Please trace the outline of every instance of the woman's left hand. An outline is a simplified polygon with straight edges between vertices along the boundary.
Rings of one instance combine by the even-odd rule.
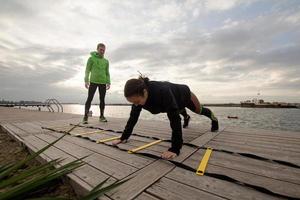
[[[106,84],[106,90],[109,90],[110,88],[110,84]]]
[[[162,153],[161,157],[164,159],[171,159],[176,157],[177,156],[176,153],[170,152],[171,151],[166,151]]]

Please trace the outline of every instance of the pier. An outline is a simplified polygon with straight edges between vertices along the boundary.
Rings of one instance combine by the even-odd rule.
[[[210,132],[210,127],[205,127],[198,124],[191,124],[187,129],[183,129],[184,144],[180,154],[172,162],[158,158],[170,146],[171,130],[167,121],[155,121],[139,120],[130,139],[127,143],[118,145],[120,149],[112,147],[110,139],[120,137],[127,120],[122,118],[108,118],[108,123],[100,123],[97,117],[92,117],[87,125],[78,126],[52,147],[45,151],[38,159],[42,162],[48,162],[57,158],[65,158],[65,163],[88,155],[84,160],[87,164],[66,176],[78,195],[85,194],[99,183],[108,178],[110,183],[132,177],[129,181],[112,191],[106,193],[101,199],[111,200],[130,199],[144,200],[179,199],[263,199],[300,199],[300,132],[276,131],[271,130],[249,129],[234,127],[221,127],[220,131],[216,133]],[[0,124],[2,129],[21,145],[25,146],[30,152],[35,152],[57,139],[82,120],[82,116],[73,114],[50,112],[43,112],[14,108],[0,107]],[[209,157],[206,161],[206,168],[203,175],[196,174],[199,165],[204,158],[208,148],[212,149]]]
[[[0,103],[0,107],[17,107],[21,109],[23,107],[37,107],[39,112],[40,110],[41,112],[41,107],[45,107],[47,108],[49,112],[63,112],[63,107],[61,103],[56,99],[52,99],[47,99],[44,103],[42,102],[23,101],[19,102],[11,102],[1,101]]]

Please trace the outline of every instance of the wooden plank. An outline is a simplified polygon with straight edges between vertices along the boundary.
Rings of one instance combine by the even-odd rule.
[[[71,173],[67,174],[67,181],[69,182],[76,193],[76,194],[80,196],[84,196],[90,192],[93,188],[101,182],[105,180],[107,175],[103,175],[100,171],[88,165],[84,165],[84,166]],[[110,178],[104,185],[104,187],[116,181],[112,178]],[[102,196],[102,197],[98,199],[105,200],[109,200],[109,198],[105,196]]]
[[[105,134],[94,134],[87,136],[83,136],[85,137],[92,138],[90,139],[96,140],[113,137],[114,136],[118,136],[121,134],[117,133],[109,132],[105,132]],[[138,141],[138,140],[147,141],[154,141],[151,139],[149,139],[137,136],[132,136],[128,143],[126,143],[135,147],[137,147],[143,145],[143,143]],[[167,150],[166,148],[169,148],[170,144],[168,143],[162,143],[162,145],[156,145],[150,148],[150,150],[162,153],[163,152]],[[137,140],[132,140],[132,138],[134,138]],[[74,129],[77,131],[78,131],[78,129]],[[83,129],[80,129],[80,133],[81,131]],[[164,147],[161,147],[162,146]]]
[[[168,130],[163,130],[162,127],[159,126],[157,130],[148,129],[147,127],[140,127],[142,128],[135,127],[134,132],[134,133],[144,135],[161,138],[164,139],[169,139],[171,136],[171,132],[169,127],[168,126]],[[94,124],[95,123],[90,123],[85,126],[91,126],[98,127],[104,129],[110,129],[118,131],[122,131],[123,130],[126,123],[124,125],[120,126],[120,124],[117,125],[114,121],[106,123],[105,124],[101,123],[99,125],[99,122]],[[190,132],[189,130],[184,130],[184,133],[183,136],[186,141],[189,141],[194,138],[200,135],[199,134],[198,132],[196,135],[196,132]],[[188,132],[185,133],[185,131],[186,131]]]
[[[54,144],[54,146],[66,153],[75,156],[76,158],[80,158],[89,155],[88,157],[83,160],[89,163],[89,164],[107,174],[111,175],[117,179],[121,179],[136,171],[138,169],[136,168],[128,165],[117,161],[106,156],[93,152],[88,149],[73,144],[65,140],[61,140]],[[57,139],[51,135],[41,134],[36,136],[45,141],[51,142]]]
[[[251,172],[245,172],[243,168],[239,168],[239,165],[235,163],[229,164],[227,163],[222,166],[215,165],[216,161],[215,161],[214,157],[217,152],[213,152],[210,162],[207,168],[207,173],[212,173],[224,175],[231,177],[239,181],[258,186],[269,189],[271,191],[281,194],[289,196],[300,196],[300,185],[294,183],[281,180],[264,176],[262,176],[262,171],[258,176],[257,174]],[[198,164],[199,160],[199,155],[203,155],[204,151],[201,150],[193,155],[183,163],[194,168],[196,168]],[[277,175],[270,172],[268,175],[272,177],[278,177]],[[273,173],[280,173],[277,169],[277,172],[273,167]],[[235,165],[234,168],[236,169],[231,169],[231,165]],[[247,167],[252,169],[252,164]],[[255,169],[256,173],[260,169]],[[256,162],[252,159],[253,163]],[[299,176],[299,171],[298,174]],[[285,176],[280,176],[283,177]]]
[[[171,131],[169,126],[167,122],[167,127],[165,130],[163,126],[157,126],[160,127],[154,130],[151,126],[149,128],[144,126],[136,126],[133,131],[134,133],[148,136],[157,137],[163,139],[169,139],[171,136]],[[123,131],[124,128],[126,124],[125,122],[123,125],[118,124],[117,126],[115,123],[107,122],[109,123],[101,124],[88,124],[87,126],[91,125],[97,127],[106,129],[110,129],[118,131]],[[191,136],[187,133],[188,134],[183,134],[183,137],[187,139],[188,141],[195,137],[196,136],[191,135]],[[139,119],[139,124],[142,124],[142,121],[141,123]],[[155,126],[156,128],[156,124],[154,122]]]
[[[198,189],[202,191],[208,192],[227,199],[240,200],[250,200],[255,199],[259,200],[259,199],[263,200],[268,199],[278,199],[276,198],[256,191],[243,186],[219,179],[214,178],[206,176],[198,176],[191,172],[180,168],[176,168],[171,172],[166,175],[166,177],[174,181],[183,185],[192,187]],[[160,191],[159,196],[166,191],[171,192],[168,187],[165,187],[165,190]],[[154,187],[157,185],[155,184],[152,186]],[[176,191],[178,192],[182,190]]]
[[[300,197],[300,185],[287,182],[273,179],[255,175],[248,173],[241,172],[236,170],[233,170],[217,166],[211,165],[211,167],[208,167],[208,171],[212,173],[223,174],[234,178],[242,182],[250,183],[250,184],[266,188],[272,191],[273,192],[293,197]]]
[[[227,132],[233,132],[247,134],[252,134],[262,136],[262,135],[267,136],[272,136],[276,137],[300,139],[300,136],[298,132],[286,131],[274,130],[258,129],[254,129],[239,127],[226,127],[225,130]]]
[[[227,144],[222,143],[222,142],[211,141],[205,146],[210,147],[217,149],[225,150],[234,152],[245,153],[249,153],[257,155],[262,157],[271,159],[280,160],[293,163],[295,164],[300,165],[300,158],[299,153],[293,152],[283,151],[279,151],[271,149],[266,148],[262,148],[247,146],[243,145]]]
[[[46,131],[42,129],[41,126],[39,126],[31,122],[23,122],[21,123],[15,123],[15,125],[19,127],[21,129],[25,131],[30,134],[34,134],[44,132],[42,131]]]
[[[28,133],[15,126],[16,125],[9,123],[7,123],[4,125],[3,126],[6,130],[19,137],[19,138],[23,138],[25,136],[29,135]]]
[[[135,200],[161,200],[152,195],[145,192],[143,192],[143,193],[136,197]]]
[[[129,177],[133,177],[133,178],[112,192],[108,193],[109,197],[113,198],[114,199],[132,199],[139,195],[140,193],[166,174],[170,171],[176,167],[172,164],[167,161],[161,159],[154,162],[133,174]],[[189,149],[188,153],[184,153],[184,150],[180,155],[173,159],[174,161],[181,162],[187,158],[191,155],[191,153],[195,151],[195,149],[190,147],[183,147],[185,148],[189,148]]]
[[[155,131],[148,129],[144,127],[142,128],[135,128],[133,133],[148,136],[155,137],[161,139],[170,139],[171,137],[171,130],[165,130]],[[184,141],[190,141],[199,135],[202,135],[200,134],[189,134],[188,132],[184,131],[183,132],[183,137]]]
[[[13,108],[9,108],[1,107],[0,110],[1,115],[0,116],[0,120],[2,123],[7,122],[20,122],[40,120],[62,119],[78,118],[78,115],[71,114],[65,113],[58,113],[44,112],[32,110],[21,109]]]
[[[128,149],[140,146],[145,144],[145,142],[152,142],[153,140],[154,139],[149,139],[137,136],[131,136],[131,137],[128,143],[125,144],[127,145],[121,145],[122,148],[128,148]],[[158,145],[153,146],[148,149],[150,151],[142,151],[145,152],[154,154],[160,156],[161,153],[165,151],[170,147],[170,143],[166,142],[163,142]],[[93,134],[86,136],[86,135],[83,137],[87,137],[92,139],[96,141],[100,139],[108,138],[116,136],[120,136],[120,133],[115,133],[106,131],[105,134]],[[183,147],[181,153],[182,156],[189,154],[193,151],[193,149],[189,147]],[[76,129],[80,131],[82,130]]]
[[[124,128],[126,124],[127,123],[123,123],[118,119],[112,118],[114,119],[110,119],[110,121],[106,123],[100,122],[94,118],[93,119],[89,119],[89,123],[84,126],[91,126],[103,129],[110,129],[118,131],[122,131]]]
[[[288,143],[282,143],[268,142],[256,140],[255,142],[255,139],[251,140],[247,139],[248,140],[242,139],[237,139],[230,137],[226,138],[214,138],[213,141],[224,143],[228,144],[228,145],[232,144],[237,145],[244,145],[261,148],[266,148],[275,150],[280,151],[286,151],[291,152],[300,153],[300,143],[297,145],[292,145]]]
[[[88,165],[84,165],[84,166],[80,168],[75,170],[70,174],[66,175],[68,176],[71,183],[75,188],[76,193],[79,194],[85,194],[93,188],[90,186],[95,186],[104,180],[109,176],[105,174]],[[40,155],[38,159],[41,162],[50,161],[56,158],[67,158],[67,160],[61,163],[63,164],[75,160],[74,158],[70,157],[57,149],[55,147],[51,147],[50,149],[45,151],[45,153],[41,154]],[[24,142],[31,152],[35,152],[47,145],[48,143],[38,139],[36,137],[32,136],[26,136]],[[110,178],[106,184],[109,184],[115,181],[117,179]]]
[[[222,132],[222,128],[220,131],[216,132],[207,132],[191,141],[188,143],[195,145],[199,147],[202,147],[203,146],[216,137]]]
[[[90,185],[90,186],[94,187],[100,183],[101,182],[105,180],[109,177],[108,181],[103,185],[106,186],[115,182],[118,179],[116,179],[111,176],[104,173],[90,165],[87,164],[75,170],[74,169],[73,174],[79,177],[84,181]]]
[[[249,138],[253,138],[260,139],[266,141],[282,142],[286,142],[298,144],[299,143],[299,139],[298,138],[284,137],[279,137],[271,135],[266,135],[262,134],[262,135],[257,134],[245,133],[239,133],[223,131],[222,135],[221,133],[220,136],[221,137],[236,137]]]
[[[59,158],[63,158],[66,160],[62,162],[62,164],[67,163],[73,161],[78,158],[86,155],[90,152],[85,152],[81,154],[77,155],[71,155],[60,149],[55,145],[45,151],[45,155],[52,160]],[[95,181],[90,181],[98,177],[101,177],[101,180],[104,180],[109,176],[103,173],[102,173],[94,168],[93,169],[89,166],[85,166],[73,171],[78,175],[82,173],[83,174],[85,178],[82,180],[91,180],[87,182],[91,182],[93,183]],[[45,140],[41,139],[43,135],[39,135],[37,136],[28,136],[24,138],[26,142],[32,146],[34,146],[34,151],[36,151],[42,148],[55,140],[51,138],[46,137],[47,141],[47,143]],[[57,141],[59,142],[55,144],[65,145],[66,144],[61,142],[63,141]],[[87,177],[89,173],[93,172],[93,171],[98,173],[89,174],[91,175],[91,177]],[[97,184],[95,183],[94,187]],[[70,147],[66,147],[64,148],[68,148]],[[101,173],[99,176],[99,172]]]
[[[62,164],[70,162],[75,160],[75,158],[71,155],[67,154],[64,152],[58,149],[54,146],[52,146],[42,153],[46,155],[53,160],[55,159],[62,158],[65,160],[61,162],[63,163]],[[25,137],[24,136],[24,141],[26,141],[26,144],[30,144],[36,148],[39,149],[41,149],[50,143],[50,142],[48,143],[32,135],[30,135]]]
[[[300,145],[300,140],[295,139],[291,140],[286,140],[283,138],[277,139],[279,138],[268,137],[266,138],[253,136],[243,135],[236,135],[228,134],[228,132],[223,132],[222,134],[218,135],[219,136],[215,138],[216,140],[219,139],[223,139],[225,140],[230,138],[230,139],[238,141],[249,141],[265,143],[272,143],[280,145],[285,145],[289,146],[292,145],[296,145],[294,146]]]
[[[168,150],[171,146],[171,144],[167,142],[168,146],[157,145],[153,146],[138,152],[144,153],[148,153],[156,155],[160,157],[162,153]],[[192,153],[196,151],[196,148],[188,147],[190,146],[183,145],[181,150],[179,156],[176,156],[173,160],[177,161],[181,161],[185,158],[192,154]],[[120,147],[123,147],[127,149],[131,149],[133,147],[127,146],[126,146],[123,144],[121,144]],[[135,146],[137,145],[133,145],[136,147],[140,146],[141,145]],[[128,144],[133,144],[131,143],[125,143]],[[143,144],[145,144],[144,142]]]
[[[1,128],[10,136],[20,145],[22,145],[23,141],[24,142],[21,136],[18,135],[15,131],[16,128],[10,124],[6,123],[6,124],[1,125]],[[19,129],[16,131],[20,131]]]
[[[118,146],[123,149],[127,149],[128,150],[145,144],[145,142],[141,142],[137,140],[132,140],[130,138],[126,144],[119,144]],[[108,139],[114,137],[120,137],[120,134],[114,133],[107,133],[109,134],[101,135],[93,135],[87,136],[95,141],[96,141],[104,139]],[[145,152],[154,153],[152,154],[160,153],[168,149],[165,146],[155,145],[140,152]],[[111,144],[112,141],[109,141],[105,143]]]
[[[137,129],[141,128],[142,129],[148,129],[157,131],[162,132],[162,131],[166,132],[170,132],[171,130],[169,123],[169,122],[166,118],[166,121],[150,120],[139,120],[139,121],[136,126]],[[194,134],[202,134],[208,131],[209,130],[208,127],[200,127],[196,124],[192,123],[191,122],[188,128],[183,128],[183,132],[188,132]]]
[[[157,160],[151,164],[132,175],[131,174],[131,179],[117,188],[112,191],[107,193],[107,194],[110,198],[117,199],[126,199],[128,200],[133,199],[139,195],[141,193],[148,187],[167,173],[172,169],[174,168],[174,166],[166,161],[161,160]]]
[[[161,144],[163,143],[167,143],[168,145],[169,146],[163,145],[159,145],[152,146],[146,149],[139,151],[139,153],[147,153],[155,155],[159,157],[160,157],[162,153],[166,151],[170,148],[171,144],[166,142],[162,142]],[[183,144],[181,151],[181,153],[172,160],[179,161],[179,162],[183,160],[197,150],[196,149],[196,148],[191,147],[184,145]],[[123,144],[119,144],[118,146],[123,149],[127,149],[128,150],[139,146],[141,145],[136,145],[136,143],[130,142]],[[142,143],[140,144],[145,144],[146,143]],[[141,143],[138,143],[139,144]]]
[[[74,145],[89,149],[90,151],[101,154],[107,156],[116,160],[138,168],[142,168],[154,161],[151,159],[140,157],[134,156],[134,157],[125,152],[123,152],[115,148],[114,148],[99,144],[80,138],[67,135],[63,139],[63,140],[67,140],[69,142],[73,145]],[[48,133],[56,138],[58,138],[60,134],[54,132]]]
[[[71,173],[67,175],[68,179],[70,183],[74,188],[75,192],[79,195],[83,195],[87,194],[90,190],[101,182],[108,178],[108,175],[86,164],[86,165],[83,166],[75,170]],[[49,161],[58,158],[67,158],[67,160],[62,162],[62,165],[72,161],[76,159],[72,157],[59,150],[54,147],[50,147],[50,151],[46,150],[46,152],[45,153],[41,155],[44,160]],[[47,145],[47,143],[44,143],[44,144],[40,146],[43,142],[44,141],[39,141],[36,139],[32,139],[35,137],[33,136],[28,136],[26,139],[30,138],[30,143],[31,143],[35,144],[34,151],[40,150],[43,146]],[[110,178],[106,184],[106,185],[116,181],[116,179]]]
[[[180,183],[167,178],[163,178],[160,180],[152,186],[147,189],[148,193],[156,195],[163,199],[170,199],[175,200],[190,199],[201,200],[199,199],[213,200],[217,200],[226,199],[198,189],[197,188],[188,186]]]
[[[162,125],[152,121],[150,121],[151,125],[147,125],[147,122],[144,121],[140,123],[135,127],[134,132],[138,132],[150,134],[161,135],[169,135],[171,132],[172,131],[168,122]],[[194,138],[202,134],[203,134],[203,130],[184,129],[183,130],[183,137],[187,137],[190,136]]]
[[[219,152],[214,151],[210,159],[209,163],[215,165],[228,168],[237,170],[254,174],[284,181],[294,183],[300,185],[300,170],[296,168],[286,166],[278,164],[251,158],[246,157],[242,156]],[[201,158],[205,150],[201,150],[193,155],[193,158]]]

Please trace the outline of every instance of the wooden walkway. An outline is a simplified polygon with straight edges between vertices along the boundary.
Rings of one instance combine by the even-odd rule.
[[[118,132],[104,131],[98,133],[90,133],[97,129],[82,127],[77,127],[73,131],[41,155],[39,159],[43,162],[52,160],[56,158],[64,158],[66,162],[89,155],[85,160],[87,164],[68,175],[70,182],[78,194],[83,194],[90,190],[99,183],[109,177],[109,183],[131,177],[129,181],[107,194],[100,199],[136,199],[140,200],[179,199],[286,199],[300,199],[300,133],[236,128],[230,127],[223,128],[217,133],[211,133],[208,128],[193,124],[187,129],[183,129],[184,142],[205,148],[198,149],[192,146],[184,145],[179,156],[174,160],[192,168],[197,169],[207,146],[214,149],[211,156],[204,176],[199,176],[190,171],[177,166],[167,161],[135,154],[131,154],[103,144],[98,144],[89,140],[98,140],[121,135]],[[70,124],[80,122],[83,116],[68,114],[33,111],[0,107],[0,124],[9,134],[23,145],[27,146],[30,151],[37,151],[63,134],[43,129],[40,127],[51,127],[57,130],[67,130],[71,128]],[[136,134],[164,139],[170,139],[170,132],[169,123],[160,121],[146,121],[140,120],[133,132]],[[110,118],[108,123],[100,123],[93,117],[88,125],[108,130],[122,131],[128,119]],[[122,149],[131,149],[153,141],[153,139],[137,136],[132,136],[128,143],[119,145]],[[170,146],[170,142],[163,142],[140,151],[158,156]],[[83,134],[88,140],[74,135]]]

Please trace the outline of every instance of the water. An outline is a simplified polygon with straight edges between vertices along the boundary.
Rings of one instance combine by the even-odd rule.
[[[232,126],[248,128],[270,129],[273,130],[300,131],[300,109],[288,109],[280,108],[282,109],[270,108],[251,108],[229,107],[209,107],[215,114],[218,118],[221,126]],[[128,118],[130,112],[131,106],[106,106],[105,111],[105,115],[109,117]],[[169,121],[165,113],[154,115],[147,111],[143,110],[140,117],[141,119],[152,120],[160,120]],[[195,114],[188,110],[188,112],[192,117],[191,124],[194,123],[200,124],[204,126],[208,125],[209,127],[210,120],[206,117]],[[84,105],[64,105],[64,112],[69,113],[80,114],[84,113]],[[92,105],[91,109],[93,113],[93,116],[99,116],[99,107],[95,105]],[[239,119],[228,119],[228,116],[237,116]]]
[[[254,128],[275,130],[294,131],[300,131],[300,109],[270,108],[251,108],[229,107],[209,107],[215,114],[218,118],[221,126],[225,126],[226,127],[231,126],[247,128]],[[107,105],[105,109],[105,116],[110,117],[124,118],[128,118],[130,112],[131,106],[109,106]],[[84,113],[84,105],[74,104],[65,104],[63,105],[65,113],[82,114]],[[143,110],[140,116],[141,119],[152,120],[158,120],[169,121],[165,113],[154,115],[147,111]],[[206,117],[197,115],[188,110],[187,110],[191,117],[191,124],[195,123],[200,124],[204,126],[210,126],[210,120]],[[92,105],[91,109],[93,113],[93,116],[99,116],[99,107],[95,105]],[[237,116],[239,119],[228,119],[228,116]],[[36,108],[30,108],[33,109],[38,109]]]

